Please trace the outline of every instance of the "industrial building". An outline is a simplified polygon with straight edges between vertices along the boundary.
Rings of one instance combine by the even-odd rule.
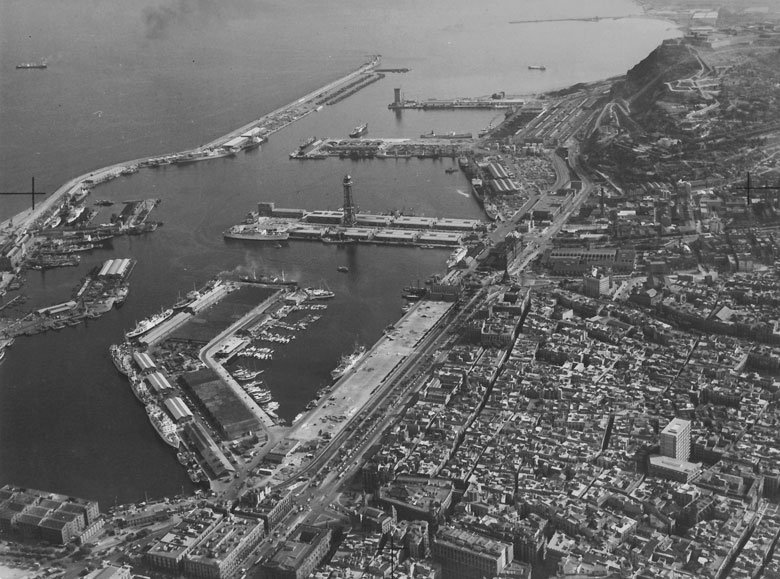
[[[191,394],[192,398],[225,438],[231,440],[260,429],[260,421],[230,387],[222,381],[216,373],[209,369],[203,369],[182,375],[179,380],[185,391]]]

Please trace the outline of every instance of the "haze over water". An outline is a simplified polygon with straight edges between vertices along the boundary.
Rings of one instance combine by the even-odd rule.
[[[291,420],[328,379],[328,372],[356,341],[371,345],[400,314],[400,288],[444,269],[447,251],[365,246],[345,249],[295,242],[281,249],[254,244],[225,243],[220,234],[263,200],[309,209],[340,207],[342,175],[352,173],[356,200],[363,210],[407,209],[423,215],[481,217],[462,174],[445,175],[450,160],[290,162],[286,155],[309,135],[343,137],[358,123],[369,122],[369,136],[416,136],[425,131],[477,131],[502,116],[500,112],[405,112],[398,117],[385,108],[398,85],[407,98],[477,96],[503,90],[510,94],[528,94],[622,74],[675,31],[668,23],[639,18],[512,25],[508,21],[639,14],[637,5],[623,0],[578,1],[506,0],[487,3],[447,0],[368,3],[358,0],[271,2],[262,1],[113,3],[85,0],[52,3],[44,0],[1,0],[0,11],[0,190],[26,190],[33,174],[38,188],[51,192],[72,177],[114,162],[194,147],[257,118],[356,68],[373,54],[383,54],[382,67],[409,67],[411,73],[393,75],[273,136],[261,149],[229,159],[142,172],[95,189],[92,197],[119,200],[155,197],[163,200],[152,216],[165,224],[152,235],[114,240],[113,248],[85,254],[79,268],[28,273],[25,289],[32,308],[67,300],[79,279],[94,265],[113,257],[137,258],[127,305],[83,326],[17,340],[0,367],[0,484],[10,482],[98,499],[103,506],[191,489],[186,473],[150,426],[144,411],[110,361],[107,345],[120,341],[125,330],[215,274],[240,268],[283,272],[307,285],[327,284],[337,295],[323,317],[281,353],[267,377],[284,417]],[[0,197],[0,220],[27,207],[28,198]],[[15,64],[45,59],[49,69],[16,71]],[[529,64],[545,64],[546,72],[527,70]],[[346,276],[335,271],[342,263],[351,269]]]

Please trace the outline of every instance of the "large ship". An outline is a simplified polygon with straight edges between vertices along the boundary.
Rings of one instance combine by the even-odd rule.
[[[356,127],[355,127],[351,133],[349,133],[349,137],[353,138],[357,138],[361,136],[366,133],[368,129],[367,127],[367,123],[364,123]]]
[[[296,280],[289,280],[285,278],[284,273],[282,273],[282,277],[265,275],[258,276],[253,272],[253,276],[240,276],[239,281],[247,283],[269,284],[276,285],[294,286],[298,284]]]
[[[421,133],[420,138],[425,139],[472,139],[472,133],[461,133],[451,132],[442,134],[438,134],[433,130],[428,133],[422,134]]]
[[[342,357],[339,364],[335,369],[331,371],[331,376],[334,381],[340,379],[345,374],[356,366],[365,353],[365,346],[357,346],[350,355]]]
[[[173,309],[170,308],[141,321],[137,325],[133,330],[129,331],[125,335],[127,339],[138,337],[146,333],[173,315]]]
[[[176,431],[176,427],[172,420],[168,417],[160,407],[153,404],[151,404],[146,407],[150,422],[161,437],[165,442],[174,448],[178,449],[180,444],[180,440]]]
[[[47,64],[43,62],[41,63],[21,63],[16,65],[16,69],[47,69]]]
[[[227,238],[236,239],[262,241],[283,241],[289,239],[289,230],[285,227],[278,227],[260,228],[250,225],[240,224],[232,227],[223,233],[223,237]]]

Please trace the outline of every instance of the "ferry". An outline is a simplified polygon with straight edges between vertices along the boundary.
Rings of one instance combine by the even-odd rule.
[[[335,369],[331,371],[331,376],[334,381],[338,380],[349,371],[354,368],[366,352],[366,347],[361,345],[356,347],[352,354],[342,357],[339,364]]]
[[[173,309],[168,309],[138,323],[134,329],[126,333],[125,338],[130,339],[143,335],[173,315]]]
[[[367,131],[367,123],[364,123],[352,129],[354,130],[349,134],[349,138],[357,138],[368,132]]]

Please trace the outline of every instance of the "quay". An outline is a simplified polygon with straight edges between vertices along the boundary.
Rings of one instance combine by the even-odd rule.
[[[406,99],[402,97],[400,88],[394,88],[394,100],[388,105],[388,109],[393,110],[411,109],[430,110],[467,109],[510,109],[523,106],[526,97],[508,97],[503,93],[496,93],[487,97],[444,99],[430,99],[421,101]]]
[[[418,139],[404,138],[379,138],[347,139],[327,138],[315,140],[310,146],[303,146],[289,155],[291,159],[306,160],[317,160],[332,157],[355,159],[388,159],[419,158],[457,158],[470,148],[473,136],[469,133],[452,133],[421,135]]]
[[[355,243],[393,244],[398,245],[416,245],[430,247],[456,247],[479,239],[487,230],[487,224],[481,220],[469,219],[423,217],[396,214],[380,214],[358,213],[353,199],[351,178],[348,174],[344,179],[344,204],[341,210],[325,210],[307,211],[300,209],[277,208],[273,202],[258,202],[257,211],[251,212],[243,222],[232,227],[222,234],[227,239],[254,241],[278,242],[289,240],[315,241],[340,244]]]

